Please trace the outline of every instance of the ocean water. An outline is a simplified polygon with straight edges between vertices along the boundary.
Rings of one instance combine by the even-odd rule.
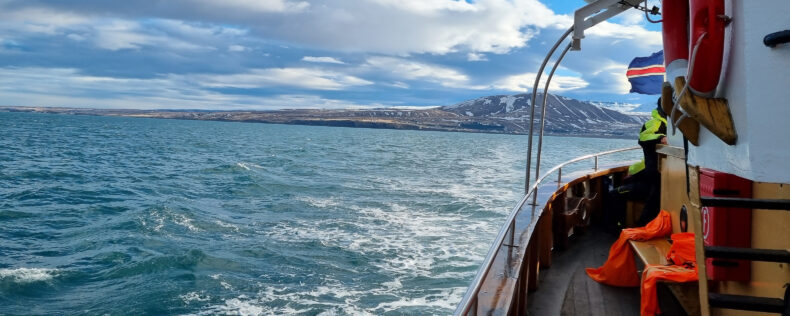
[[[41,314],[312,315],[351,315],[450,314],[460,300],[506,216],[522,193],[527,136],[367,129],[17,113],[0,113],[0,314]],[[635,145],[636,140],[560,137],[545,138],[544,169],[579,155]]]

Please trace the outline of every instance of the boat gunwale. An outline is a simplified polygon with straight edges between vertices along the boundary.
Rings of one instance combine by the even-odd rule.
[[[610,173],[612,170],[622,168],[622,166],[600,171],[597,168],[598,157],[616,153],[641,149],[639,146],[634,146],[585,155],[575,158],[559,164],[552,168],[536,181],[511,211],[489,250],[486,256],[470,286],[467,290],[453,315],[465,315],[469,313],[472,308],[477,306],[479,294],[485,280],[488,275],[495,260],[497,254],[504,243],[504,240],[508,233],[515,224],[515,220],[529,199],[533,195],[537,195],[539,186],[551,175],[555,172],[570,164],[589,159],[596,159],[596,165],[593,172],[579,178],[589,179],[591,175],[601,176]],[[537,205],[533,205],[530,221],[525,232],[528,236],[525,244],[528,245],[532,242],[532,234],[538,222],[536,219],[540,218],[544,211],[545,207],[540,210],[536,218],[535,209]],[[578,179],[566,183],[564,187],[558,188],[549,200],[552,201],[555,197],[557,191],[566,189]]]

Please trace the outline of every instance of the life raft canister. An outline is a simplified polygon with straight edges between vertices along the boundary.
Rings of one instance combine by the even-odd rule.
[[[724,51],[724,43],[726,23],[724,0],[690,0],[690,43],[689,48],[692,52],[698,44],[696,55],[692,57],[692,62],[689,66],[689,72],[691,76],[688,80],[688,84],[691,91],[699,96],[711,97],[715,92],[721,74]]]
[[[662,0],[662,29],[666,77],[666,81],[673,83],[675,78],[687,76],[689,50],[688,27],[688,23],[689,5],[688,0]]]

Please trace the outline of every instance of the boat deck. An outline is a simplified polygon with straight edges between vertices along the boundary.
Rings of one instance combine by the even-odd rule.
[[[542,269],[539,276],[539,290],[531,294],[528,300],[528,315],[639,315],[640,309],[640,296],[638,288],[624,288],[608,286],[597,283],[588,277],[585,272],[586,267],[597,267],[603,264],[607,259],[610,246],[616,240],[616,236],[593,229],[577,237],[568,250],[554,254],[552,264],[549,269]]]

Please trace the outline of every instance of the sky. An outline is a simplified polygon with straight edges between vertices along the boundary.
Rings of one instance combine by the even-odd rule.
[[[163,0],[132,1],[76,0],[0,0],[0,105],[146,109],[267,110],[290,108],[352,108],[450,105],[482,96],[531,92],[533,78],[550,47],[571,24],[573,11],[586,3],[582,0]],[[551,92],[582,100],[652,104],[656,97],[627,93],[630,87],[624,74],[631,59],[661,50],[660,25],[648,23],[641,11],[631,10],[588,30],[580,51],[569,52],[552,81]]]

